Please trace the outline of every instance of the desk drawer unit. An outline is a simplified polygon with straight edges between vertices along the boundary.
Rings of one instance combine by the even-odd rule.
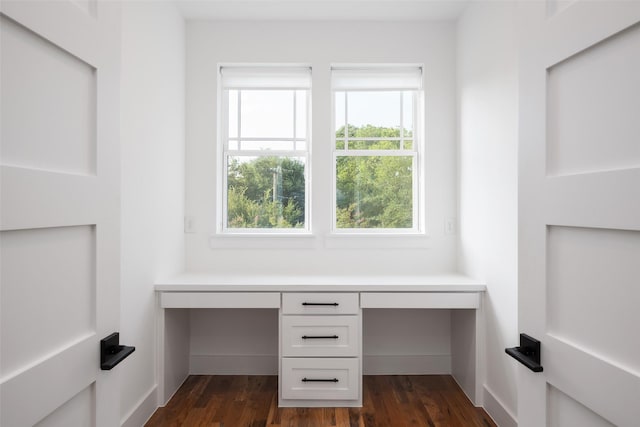
[[[282,306],[280,320],[280,406],[339,406],[348,407],[361,406],[361,315],[358,293],[341,293],[337,292],[317,293],[282,293]]]
[[[282,316],[282,356],[289,357],[357,357],[359,350],[359,331],[358,316],[348,315],[350,316]]]
[[[355,315],[359,313],[359,297],[358,293],[283,293],[282,298],[282,314],[287,315],[346,315],[350,314]]]
[[[358,399],[360,378],[359,371],[359,362],[357,358],[283,358],[282,363],[282,398],[287,399],[316,400],[351,400]]]

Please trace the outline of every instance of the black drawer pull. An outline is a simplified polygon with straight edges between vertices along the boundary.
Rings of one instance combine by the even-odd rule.
[[[310,336],[304,335],[300,338],[305,339],[337,339],[340,337],[336,335],[326,336]]]
[[[520,347],[509,348],[505,349],[506,353],[524,365],[533,372],[542,372],[543,368],[541,365],[541,345],[540,341],[526,334],[520,334]]]
[[[336,302],[332,303],[320,303],[306,302],[302,302],[302,305],[305,306],[337,306],[340,304]]]
[[[119,333],[115,332],[100,341],[100,364],[101,370],[110,370],[112,369],[135,351],[135,347],[120,345],[119,340]]]
[[[332,382],[336,383],[340,381],[336,378],[330,379],[320,379],[306,378],[306,377],[301,380],[303,382]]]

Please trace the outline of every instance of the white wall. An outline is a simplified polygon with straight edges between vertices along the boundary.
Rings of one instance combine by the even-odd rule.
[[[517,30],[515,26],[516,2],[479,2],[470,6],[458,22],[458,42],[459,162],[460,268],[462,272],[486,281],[488,289],[485,302],[486,326],[486,379],[483,398],[484,406],[501,427],[515,425],[517,402],[516,366],[504,353],[504,348],[518,345],[517,306],[517,116],[518,109],[517,70]]]
[[[455,23],[393,22],[206,22],[190,21],[187,25],[186,214],[194,218],[195,232],[186,235],[186,262],[188,271],[248,275],[350,275],[354,274],[381,275],[423,274],[453,271],[456,266],[457,240],[455,235],[444,235],[445,218],[456,218],[455,75]],[[300,63],[311,64],[313,70],[312,131],[312,207],[314,237],[309,238],[284,238],[214,237],[216,205],[217,67],[219,63]],[[331,128],[330,63],[424,63],[426,143],[426,195],[428,237],[344,238],[329,236],[331,198]],[[249,364],[259,372],[275,373],[277,349],[268,343],[277,343],[277,318],[265,313],[234,318],[233,328],[214,327],[223,320],[214,313],[191,312],[191,367],[201,373],[225,370],[229,359],[248,360],[257,355],[265,356]],[[388,356],[392,366],[403,353],[431,363],[423,364],[427,373],[450,369],[449,311],[443,310],[427,314],[418,312],[399,314],[392,311],[368,313],[365,317],[365,369],[368,357]],[[399,316],[401,325],[425,325],[419,328],[405,327],[404,334],[390,328],[385,329],[385,336],[400,347],[390,350],[374,325]],[[243,347],[235,337],[239,334],[254,334],[256,343],[267,342],[251,351]],[[263,327],[260,333],[252,332],[251,326],[260,323]],[[210,343],[226,343],[223,349]],[[391,365],[377,367],[379,373]],[[211,325],[208,329],[198,324]]]
[[[122,95],[121,99],[122,183],[122,222],[121,341],[137,347],[131,358],[117,368],[122,370],[121,405],[122,425],[139,427],[156,409],[155,307],[154,282],[160,277],[181,271],[184,265],[184,244],[183,223],[184,201],[184,85],[185,49],[184,22],[172,4],[167,2],[123,2],[122,31]]]
[[[196,232],[187,236],[187,270],[225,274],[414,274],[449,271],[455,268],[456,237],[444,234],[444,219],[456,216],[455,158],[455,26],[451,23],[326,22],[195,22],[187,24],[187,131],[186,214],[193,217]],[[258,239],[232,237],[210,238],[215,229],[216,198],[217,88],[217,64],[234,62],[309,63],[313,67],[312,136],[312,192],[313,238]],[[426,122],[426,190],[428,238],[350,238],[329,237],[331,196],[331,101],[329,83],[330,63],[389,62],[420,63],[425,64]]]

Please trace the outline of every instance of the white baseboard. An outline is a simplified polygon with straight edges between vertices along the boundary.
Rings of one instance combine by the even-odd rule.
[[[516,417],[515,417],[485,384],[483,389],[484,409],[499,427],[517,427],[518,425]]]
[[[278,375],[278,355],[190,355],[190,374],[195,375]]]
[[[190,360],[190,374],[199,375],[278,375],[278,359],[276,355],[191,355]],[[397,355],[365,355],[363,359],[363,371],[365,375],[414,375],[437,374],[451,374],[451,355],[415,355],[411,356]]]
[[[154,413],[157,408],[157,386],[154,385],[140,400],[134,407],[121,421],[121,427],[139,427],[144,425]]]
[[[451,355],[414,355],[410,356],[398,355],[364,355],[363,360],[363,375],[420,375],[451,374]]]

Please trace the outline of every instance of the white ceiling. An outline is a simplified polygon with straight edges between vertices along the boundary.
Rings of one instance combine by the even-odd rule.
[[[382,20],[407,21],[436,20],[456,20],[469,3],[469,0],[174,0],[185,19],[193,20],[339,20],[378,21]]]

